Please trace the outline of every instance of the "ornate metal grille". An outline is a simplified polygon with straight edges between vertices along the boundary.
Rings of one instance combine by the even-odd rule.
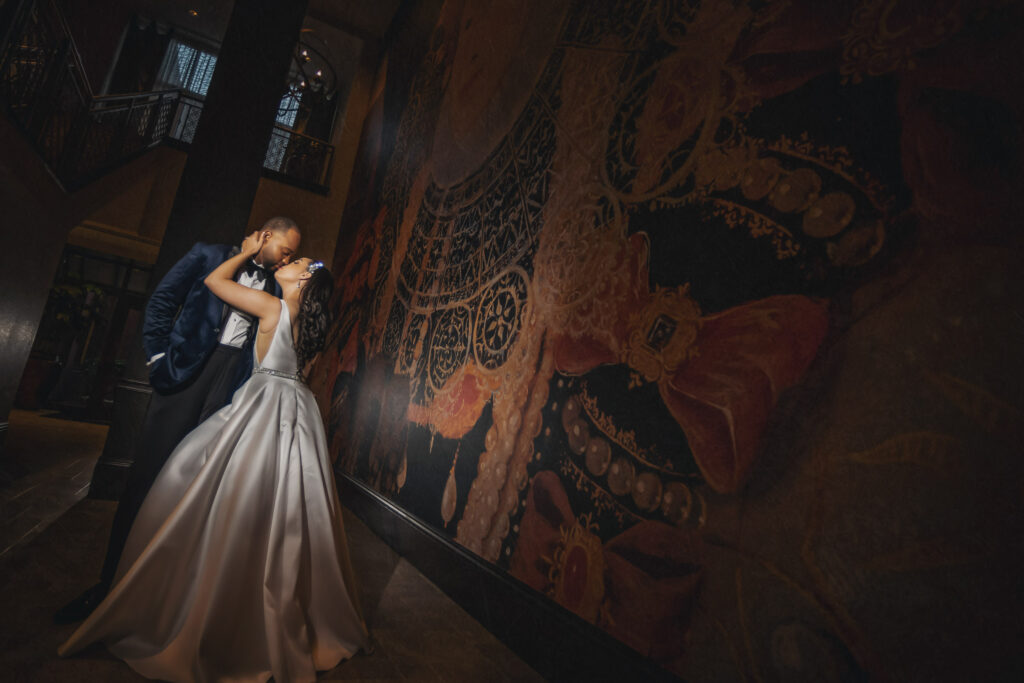
[[[264,161],[264,168],[303,183],[326,189],[334,150],[332,145],[277,124],[273,130]]]
[[[329,178],[334,151],[334,146],[277,123],[273,129],[264,160],[263,167],[267,173],[276,179],[319,192],[328,190]],[[201,98],[181,94],[167,137],[185,144],[192,144],[204,103]]]

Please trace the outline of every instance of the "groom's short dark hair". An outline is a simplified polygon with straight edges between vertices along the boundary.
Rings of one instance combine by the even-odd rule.
[[[295,230],[301,234],[301,230],[293,219],[283,216],[276,216],[266,221],[263,226],[263,229],[281,233],[291,230]]]

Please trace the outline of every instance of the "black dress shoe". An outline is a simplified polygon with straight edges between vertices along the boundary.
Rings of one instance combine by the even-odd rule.
[[[108,590],[101,582],[89,588],[76,598],[59,609],[54,615],[53,619],[56,624],[68,624],[84,620],[93,612],[107,594]]]

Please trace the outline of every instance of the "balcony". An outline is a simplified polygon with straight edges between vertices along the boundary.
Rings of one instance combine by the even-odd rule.
[[[310,191],[326,194],[329,189],[329,177],[334,155],[334,147],[326,142],[309,136],[278,123],[274,126],[263,163],[263,176],[297,186]],[[203,106],[202,98],[180,92],[169,130],[165,134],[168,142],[186,148],[193,140]]]

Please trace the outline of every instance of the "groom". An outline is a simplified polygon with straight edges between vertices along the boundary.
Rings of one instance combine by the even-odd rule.
[[[204,278],[225,260],[239,251],[239,247],[198,243],[162,279],[147,302],[143,327],[143,343],[153,392],[139,438],[135,458],[129,470],[127,484],[116,511],[99,582],[53,615],[56,623],[69,623],[86,618],[109,592],[128,533],[148,491],[171,452],[189,431],[229,402],[233,393],[251,374],[255,326],[250,316],[227,306],[204,285]],[[302,236],[294,220],[277,216],[267,221],[261,229],[269,238],[257,255],[234,276],[240,284],[281,296],[271,271],[293,260]]]

